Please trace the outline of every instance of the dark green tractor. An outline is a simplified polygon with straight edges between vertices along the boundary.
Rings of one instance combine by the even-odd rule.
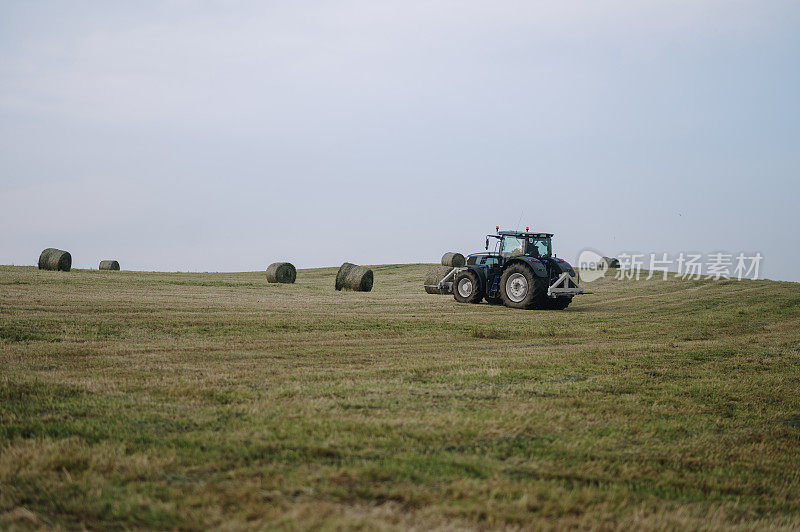
[[[483,299],[492,304],[503,304],[511,308],[526,309],[565,309],[576,295],[584,293],[578,284],[575,271],[569,263],[553,255],[551,241],[553,234],[515,231],[501,231],[487,236],[485,243],[488,251],[490,239],[496,239],[495,251],[471,254],[467,258],[467,266],[455,269],[439,283],[439,288],[451,288],[455,299],[464,303],[478,303]]]

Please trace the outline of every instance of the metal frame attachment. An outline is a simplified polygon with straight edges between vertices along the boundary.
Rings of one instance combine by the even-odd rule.
[[[455,267],[436,285],[424,285],[425,287],[430,288],[435,288],[441,290],[445,290],[449,293],[453,293],[453,281],[451,280],[454,276],[461,268]]]
[[[578,285],[575,279],[570,276],[568,272],[563,272],[553,284],[548,287],[547,295],[552,298],[560,296],[572,296],[585,293],[583,289]]]

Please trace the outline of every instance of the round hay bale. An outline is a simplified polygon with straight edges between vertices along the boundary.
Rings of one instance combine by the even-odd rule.
[[[266,275],[268,283],[285,283],[290,284],[295,282],[296,278],[296,268],[291,263],[285,262],[277,262],[269,265],[266,271]]]
[[[347,277],[349,273],[356,265],[346,262],[339,267],[335,281],[335,290],[342,290],[344,286],[344,282]]]
[[[443,255],[441,260],[441,264],[445,266],[456,267],[462,267],[466,265],[466,261],[464,255],[456,252],[448,252]]]
[[[110,270],[119,271],[120,267],[119,262],[115,260],[102,260],[99,265],[99,270]]]
[[[43,250],[39,257],[38,268],[46,270],[70,271],[71,267],[71,256],[69,252],[53,248],[48,248]]]
[[[335,284],[336,290],[348,290],[368,292],[372,289],[374,278],[372,270],[366,267],[360,266],[350,263],[344,262],[337,273]]]
[[[619,268],[619,261],[617,258],[603,257],[604,262],[608,265],[609,268]]]
[[[438,265],[432,267],[427,273],[425,277],[424,286],[425,291],[429,294],[449,295],[450,292],[431,287],[428,285],[437,285],[453,268],[449,266]]]

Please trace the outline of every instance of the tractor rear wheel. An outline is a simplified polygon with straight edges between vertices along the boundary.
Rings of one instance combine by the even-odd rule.
[[[542,308],[546,299],[547,283],[545,279],[535,275],[530,267],[523,264],[513,264],[506,269],[500,279],[500,294],[503,302],[507,307],[521,309]]]
[[[456,275],[453,282],[453,292],[455,300],[464,303],[479,303],[483,297],[483,289],[477,274],[470,270],[465,270]]]

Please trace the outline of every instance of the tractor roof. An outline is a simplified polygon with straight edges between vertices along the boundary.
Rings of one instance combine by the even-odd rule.
[[[504,236],[532,237],[541,238],[547,237],[551,237],[554,235],[551,233],[539,233],[533,232],[511,231],[498,231],[497,234]]]

